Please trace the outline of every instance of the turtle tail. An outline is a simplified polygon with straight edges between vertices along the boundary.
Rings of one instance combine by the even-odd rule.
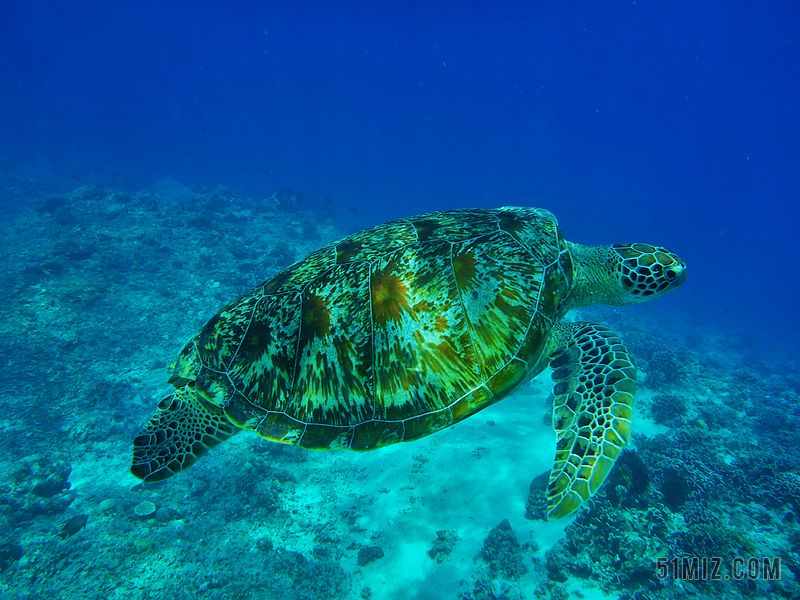
[[[155,413],[133,442],[133,457],[131,473],[146,482],[160,481],[188,468],[209,450],[241,430],[230,423],[223,410],[200,397],[191,382],[161,401]]]

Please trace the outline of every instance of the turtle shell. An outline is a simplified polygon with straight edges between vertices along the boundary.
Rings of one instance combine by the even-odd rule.
[[[311,448],[343,447],[364,450],[422,437],[456,422],[499,400],[532,374],[541,371],[544,343],[553,323],[562,316],[560,306],[574,276],[571,258],[554,216],[545,210],[528,208],[444,211],[395,221],[348,236],[307,256],[221,310],[182,351],[171,380],[176,386],[193,381],[199,394],[222,408],[233,423],[270,439]]]

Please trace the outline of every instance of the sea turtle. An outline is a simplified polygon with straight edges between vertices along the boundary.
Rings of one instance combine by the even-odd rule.
[[[557,434],[556,455],[548,486],[548,517],[562,517],[573,512],[600,488],[630,436],[636,373],[632,358],[617,334],[602,324],[561,322],[568,310],[593,304],[624,305],[652,299],[680,286],[686,277],[685,263],[666,248],[639,243],[588,247],[565,241],[554,216],[544,209],[507,207],[497,209],[451,210],[400,219],[354,234],[310,254],[222,309],[182,348],[169,381],[177,390],[159,403],[154,416],[134,440],[131,473],[147,482],[162,480],[190,466],[208,450],[245,428],[266,438],[311,449],[338,448],[369,450],[425,436],[451,425],[494,403],[549,365],[555,382],[553,424]]]

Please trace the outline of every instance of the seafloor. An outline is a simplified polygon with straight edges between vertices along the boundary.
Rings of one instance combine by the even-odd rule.
[[[548,423],[549,378],[542,376],[499,404],[454,427],[424,439],[368,453],[309,452],[243,433],[215,450],[187,472],[149,488],[130,475],[131,441],[167,390],[166,369],[184,343],[220,306],[310,251],[345,234],[333,228],[332,212],[304,211],[298,195],[284,190],[267,199],[252,199],[224,188],[193,191],[168,178],[136,193],[90,186],[52,195],[31,176],[3,179],[2,257],[0,319],[2,457],[0,465],[0,599],[38,598],[134,599],[399,599],[786,598],[800,598],[800,479],[797,456],[800,381],[797,365],[766,362],[732,331],[711,330],[660,315],[657,302],[637,309],[586,309],[580,317],[605,321],[622,333],[642,370],[634,441],[595,500],[574,519],[544,522],[538,475],[550,470],[555,437]],[[657,577],[657,557],[722,557],[721,577],[728,576],[734,557],[781,558],[781,577],[683,581]]]

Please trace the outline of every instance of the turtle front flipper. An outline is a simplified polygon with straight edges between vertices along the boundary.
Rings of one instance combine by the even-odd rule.
[[[550,477],[547,492],[549,518],[560,518],[572,513],[597,492],[609,474],[631,435],[631,421],[636,383],[636,371],[632,358],[617,334],[603,325],[592,323],[561,323],[554,327],[550,344],[550,366],[553,370],[552,378],[555,382],[553,424],[557,434],[557,445],[555,461]]]
[[[161,481],[192,465],[209,450],[241,430],[232,425],[222,409],[208,402],[197,394],[192,384],[188,384],[160,402],[156,412],[148,423],[133,441],[133,457],[131,473],[146,482]]]

